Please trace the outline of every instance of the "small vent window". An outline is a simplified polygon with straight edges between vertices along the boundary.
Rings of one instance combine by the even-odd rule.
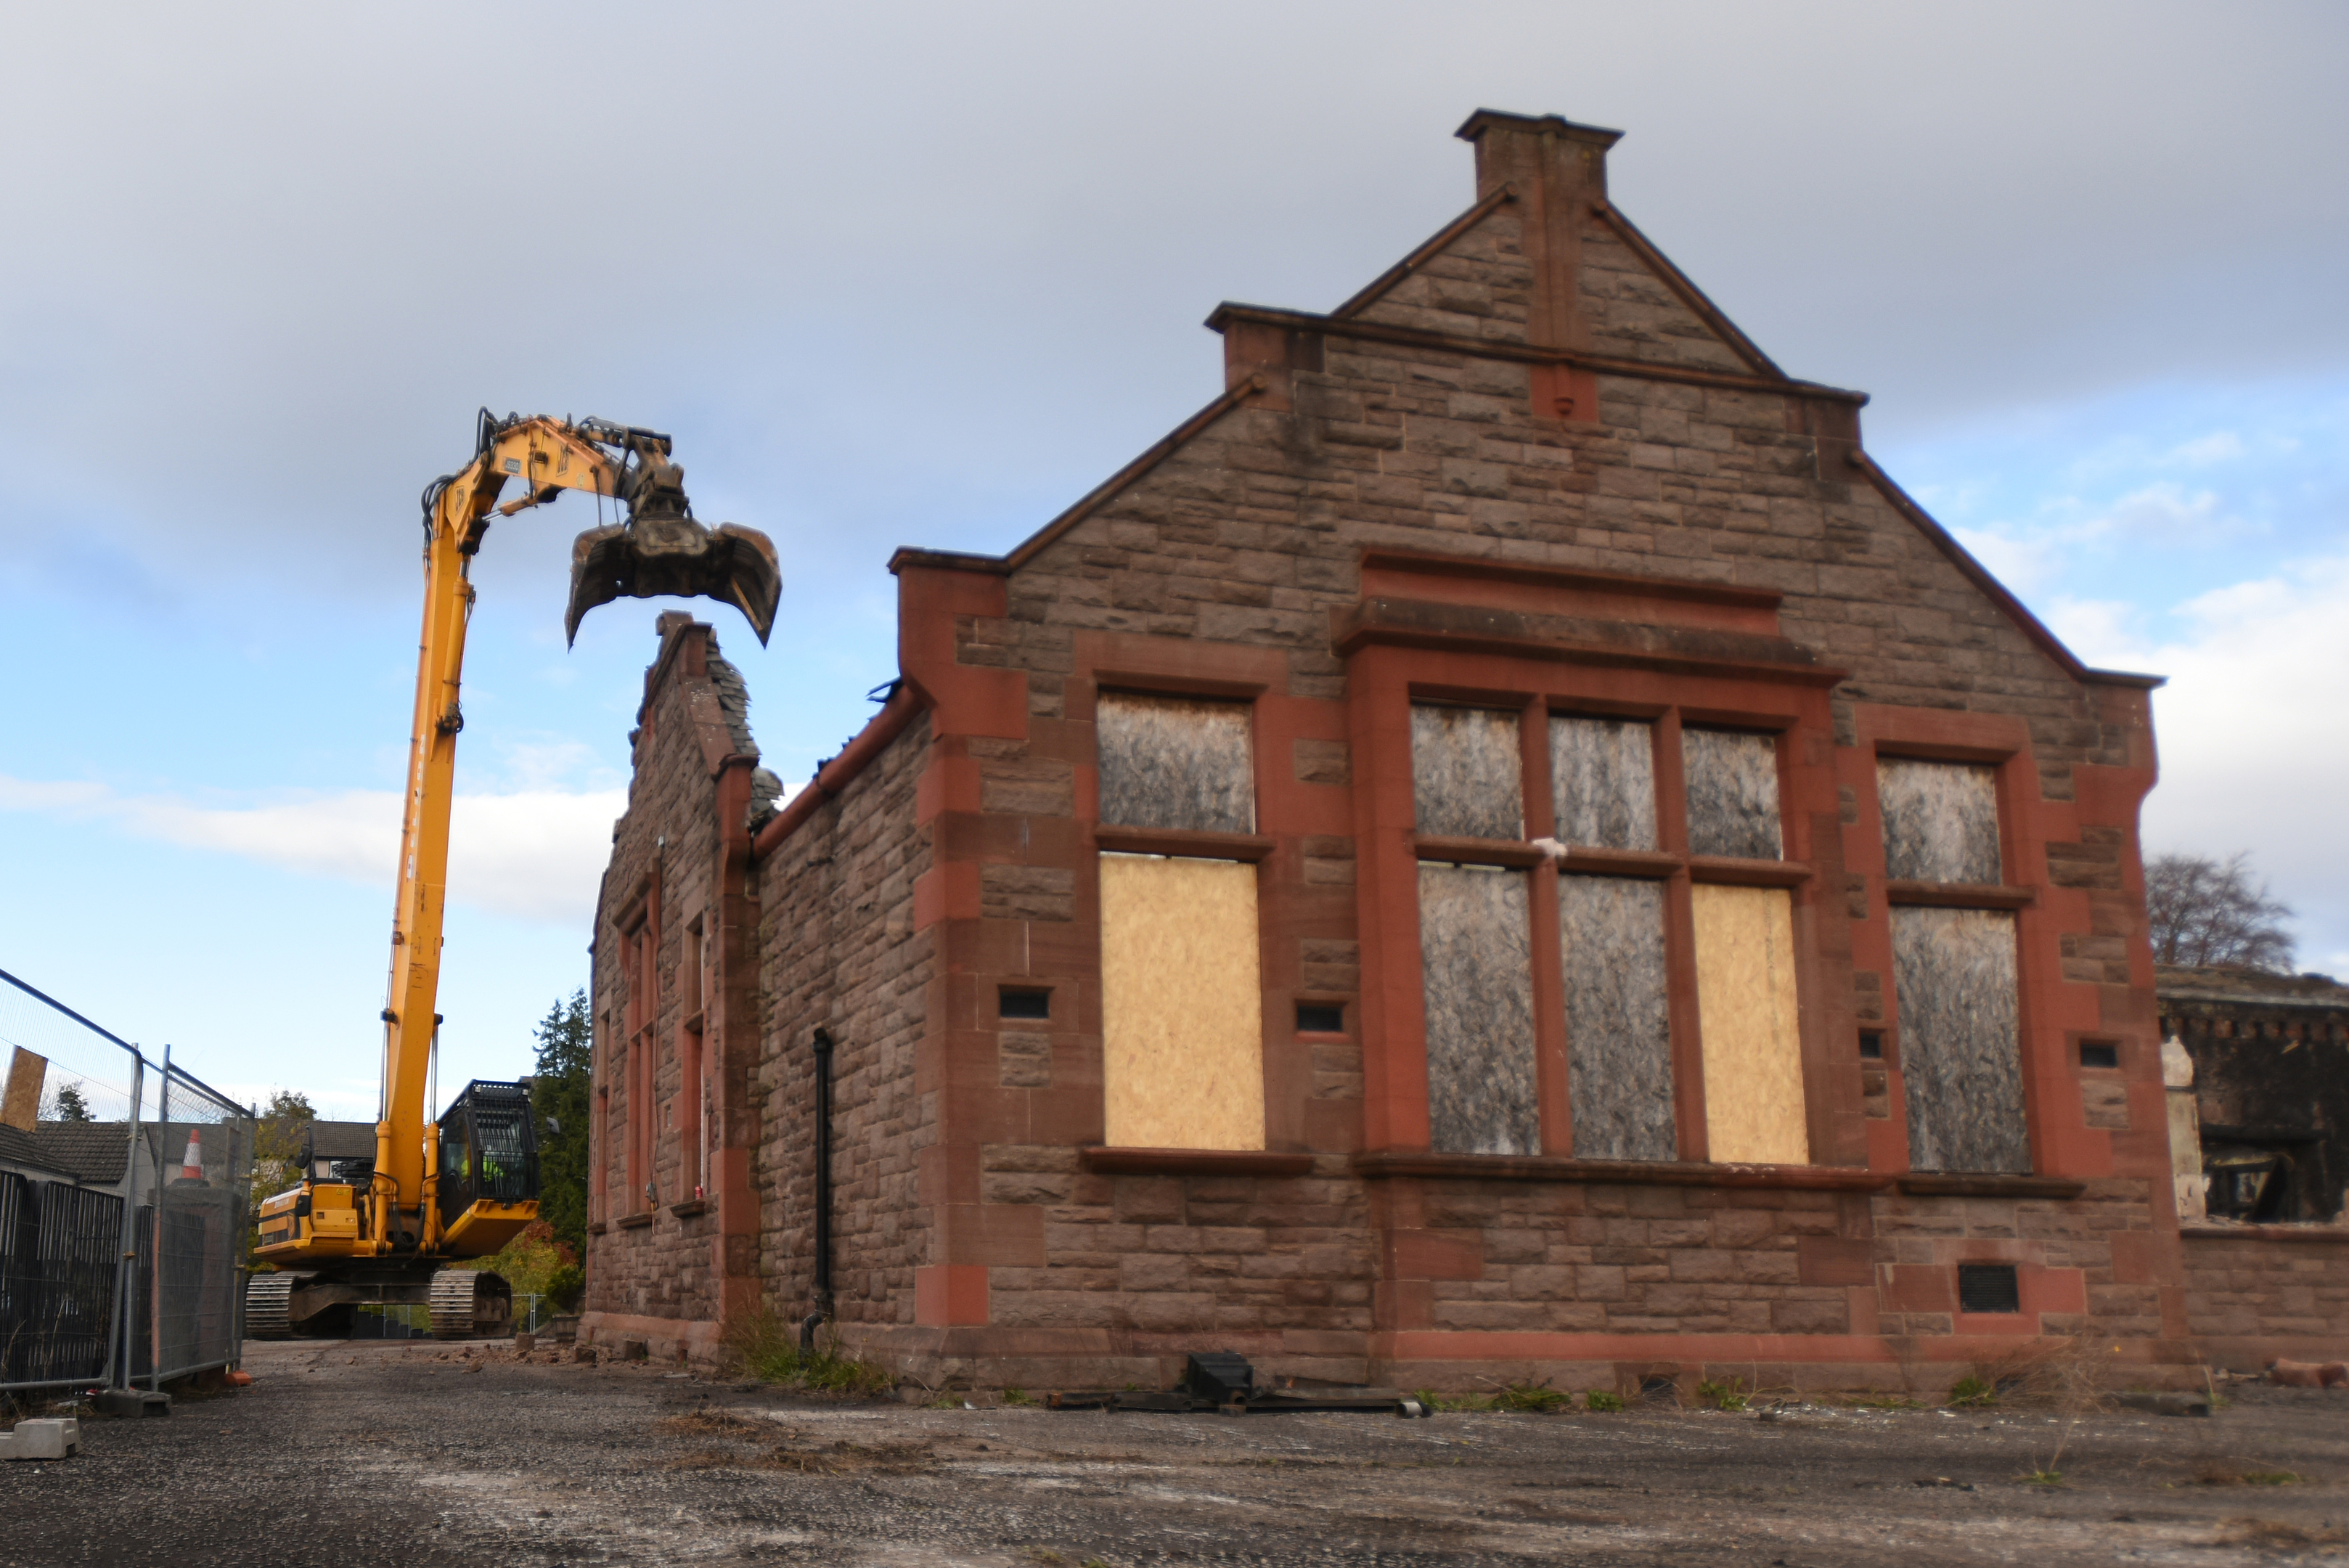
[[[1297,1031],[1300,1033],[1341,1033],[1344,1030],[1343,1007],[1339,1003],[1299,1002],[1297,1006]]]
[[[1884,1054],[1882,1033],[1875,1031],[1862,1031],[1858,1038],[1858,1049],[1860,1057],[1867,1060],[1881,1060]]]
[[[1050,992],[1040,990],[1015,990],[1007,988],[999,991],[999,1016],[1005,1019],[1047,1021],[1050,1018]]]
[[[1970,1314],[2017,1314],[2020,1310],[2016,1268],[2010,1264],[1959,1264],[1958,1271],[1960,1311]]]
[[[2082,1042],[2080,1045],[2080,1062],[2083,1068],[2100,1069],[2116,1069],[2119,1066],[2118,1045],[2110,1042]]]

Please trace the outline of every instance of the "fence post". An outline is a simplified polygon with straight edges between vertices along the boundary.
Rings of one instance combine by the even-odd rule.
[[[130,1267],[136,1256],[131,1228],[135,1223],[140,1118],[143,1097],[143,1058],[134,1051],[128,1139],[125,1154],[123,1206],[118,1239],[117,1282],[109,1326],[106,1376],[109,1388],[129,1389],[130,1290],[136,1282]]]
[[[160,1391],[160,1374],[164,1359],[162,1342],[164,1315],[163,1296],[164,1249],[163,1245],[164,1190],[162,1142],[168,1136],[171,1070],[171,1044],[166,1043],[159,1084],[159,1114],[154,1138],[156,1171],[153,1238],[151,1245],[150,1359],[150,1391]]]

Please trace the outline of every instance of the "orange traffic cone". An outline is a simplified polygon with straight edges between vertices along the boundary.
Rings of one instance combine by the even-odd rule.
[[[182,1181],[202,1182],[204,1179],[202,1165],[200,1143],[200,1129],[191,1128],[189,1140],[183,1157],[183,1163],[180,1177]]]

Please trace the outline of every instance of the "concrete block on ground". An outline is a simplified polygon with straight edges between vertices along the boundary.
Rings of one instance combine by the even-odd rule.
[[[78,1417],[20,1420],[11,1433],[0,1436],[0,1458],[11,1460],[64,1459],[79,1451],[80,1440]]]

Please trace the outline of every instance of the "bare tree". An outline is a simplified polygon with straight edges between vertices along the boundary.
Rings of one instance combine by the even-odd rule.
[[[2294,943],[2282,924],[2293,915],[2290,908],[2271,897],[2265,881],[2255,882],[2244,851],[2222,862],[2207,856],[2173,854],[2158,857],[2147,866],[2147,889],[2152,942],[2157,961],[2176,966],[2233,965],[2274,972],[2291,971]]]

